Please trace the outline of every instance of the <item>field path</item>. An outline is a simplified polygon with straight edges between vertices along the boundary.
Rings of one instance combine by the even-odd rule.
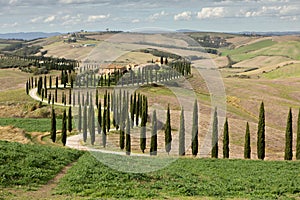
[[[62,199],[74,199],[72,196],[72,198],[59,195],[53,195],[52,193],[54,188],[58,185],[59,181],[77,161],[74,161],[66,166],[52,179],[46,184],[41,187],[36,191],[31,191],[25,192],[22,190],[16,190],[10,191],[15,197],[11,198],[13,199],[20,200],[31,199],[36,200],[34,199],[40,200],[53,199],[51,200]]]

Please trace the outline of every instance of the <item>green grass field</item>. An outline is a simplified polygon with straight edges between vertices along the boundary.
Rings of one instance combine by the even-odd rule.
[[[240,47],[232,50],[224,50],[222,51],[222,55],[226,56],[227,55],[231,55],[244,54],[264,48],[272,46],[277,43],[269,39],[266,40],[260,41],[255,43],[243,46]]]
[[[192,159],[180,158],[167,167],[158,171],[142,174],[135,174],[119,172],[108,167],[98,161],[91,154],[85,154],[61,180],[56,190],[56,194],[75,195],[92,198],[105,198],[164,199],[168,198],[173,199],[181,199],[185,197],[196,198],[216,197],[221,198],[241,198],[264,199],[292,199],[300,196],[300,185],[299,162],[291,162],[239,160]],[[124,162],[124,166],[129,166],[125,159],[116,155],[98,155],[104,159],[109,159]],[[154,162],[164,158],[147,158]]]
[[[0,188],[6,187],[10,187],[21,186],[25,188],[35,189],[42,184],[46,184],[50,180],[66,165],[77,159],[83,152],[64,148],[43,146],[39,145],[26,145],[17,143],[13,143],[2,141],[0,141]]]
[[[270,72],[262,74],[262,77],[269,79],[278,79],[291,78],[300,77],[300,64],[293,64],[285,66],[284,66]]]
[[[38,119],[28,118],[0,118],[0,126],[8,126],[10,125],[24,130],[27,132],[50,132],[51,128],[51,119],[45,118]],[[62,126],[62,120],[58,118],[56,122],[57,130],[60,130]]]

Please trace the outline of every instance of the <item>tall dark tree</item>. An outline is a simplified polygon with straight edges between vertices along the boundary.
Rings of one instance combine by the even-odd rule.
[[[134,104],[133,99],[134,101],[133,96],[132,94],[130,97],[130,114],[132,123],[131,124],[131,128],[133,128],[134,122],[134,111],[135,113],[134,109],[135,111]]]
[[[97,123],[98,134],[101,134],[102,118],[102,112],[101,114],[102,110],[101,112],[102,108],[101,107],[101,102],[99,102],[98,107]]]
[[[153,111],[152,124],[151,138],[150,151],[150,155],[157,155],[157,123],[156,110]]]
[[[108,92],[107,99],[107,114],[106,112],[107,122],[106,120],[107,124],[107,132],[111,131],[110,130],[110,121],[111,123],[110,118],[110,95]]]
[[[82,109],[81,105],[79,105],[78,114],[78,131],[81,132],[82,130]]]
[[[228,120],[227,117],[224,125],[223,136],[223,158],[229,158],[229,135],[228,124]]]
[[[90,130],[91,144],[94,145],[95,139],[95,116],[94,109],[93,105],[90,105],[90,112],[91,110],[90,115],[90,121],[91,119],[90,126]]]
[[[55,142],[56,140],[56,116],[54,108],[52,108],[51,123],[51,138],[52,142]]]
[[[135,111],[136,117],[135,121],[136,120],[135,122],[137,127],[139,124],[140,109],[140,94],[138,94],[136,105],[136,110]]]
[[[72,130],[72,110],[70,105],[68,112],[68,131],[71,132]]]
[[[61,139],[63,146],[65,146],[67,138],[67,126],[66,111],[65,109],[63,113],[62,126],[62,134]]]
[[[146,148],[146,117],[147,119],[146,112],[146,105],[145,101],[143,101],[142,114],[141,119],[142,117],[141,122],[140,138],[140,149],[142,150],[143,154]]]
[[[127,115],[126,126],[126,148],[125,146],[126,150],[126,155],[130,155],[131,153],[131,138],[130,127],[130,123],[131,125],[129,115]]]
[[[196,99],[194,103],[193,116],[192,133],[192,154],[193,156],[197,156],[198,152],[198,142],[199,144],[198,139],[198,104]]]
[[[181,156],[185,155],[185,126],[184,115],[184,111],[183,106],[181,110],[180,121],[179,137],[179,155]]]
[[[169,153],[171,150],[172,137],[171,130],[170,109],[168,104],[167,113],[167,115],[165,131],[165,149],[168,154],[169,154]]]
[[[244,158],[246,159],[250,159],[251,157],[251,148],[250,131],[249,124],[247,121],[246,128],[245,140],[244,149]]]
[[[298,114],[297,129],[297,134],[296,149],[296,159],[299,160],[300,160],[300,108]]]
[[[88,129],[87,124],[87,107],[88,106],[84,105],[83,116],[83,141],[86,142],[87,138],[87,127]]]
[[[125,102],[122,106],[122,107],[120,115],[120,138],[119,142],[120,144],[120,148],[122,151],[125,147],[125,121],[124,121],[126,118],[128,114],[129,113],[125,111]]]
[[[102,121],[103,119],[102,124],[102,144],[105,149],[106,145],[106,136],[107,138],[106,133],[107,129],[106,128],[106,113],[107,111],[105,107],[104,108],[103,114]]]
[[[56,77],[56,89],[58,89],[58,77]]]
[[[265,118],[264,103],[262,102],[260,107],[259,120],[258,124],[257,141],[257,151],[258,159],[264,160],[265,156]]]
[[[292,146],[293,142],[293,138],[292,123],[292,112],[291,108],[290,108],[287,120],[286,132],[285,139],[286,140],[285,147],[285,153],[284,160],[292,160],[293,154]]]
[[[218,158],[218,123],[217,112],[217,108],[215,108],[213,120],[213,124],[212,137],[212,146],[211,157],[214,158]]]
[[[97,109],[99,105],[98,106],[99,101],[98,97],[99,99],[98,95],[99,97],[98,90],[96,88],[96,93],[95,102]]]

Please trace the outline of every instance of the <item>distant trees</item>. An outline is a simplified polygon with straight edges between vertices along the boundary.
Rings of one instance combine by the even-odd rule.
[[[258,124],[257,141],[257,151],[258,159],[264,160],[265,156],[265,118],[264,103],[262,102],[260,107],[259,120]]]
[[[181,156],[185,155],[185,128],[184,115],[184,111],[183,106],[181,110],[180,121],[179,136],[179,155]]]
[[[215,108],[213,119],[213,123],[212,136],[212,144],[211,157],[214,158],[218,158],[218,123],[217,112],[217,108]]]
[[[228,120],[227,117],[224,125],[223,136],[223,158],[229,158],[229,135],[228,124]]]
[[[169,153],[171,150],[171,145],[172,139],[171,128],[170,115],[170,111],[169,104],[167,110],[167,115],[165,129],[165,149],[168,154],[169,154]]]
[[[285,151],[284,160],[292,160],[293,154],[292,146],[293,142],[293,138],[292,123],[292,113],[291,108],[290,108],[287,120],[286,132],[285,139],[286,140],[285,147]]]
[[[250,141],[251,143],[250,136],[250,131],[249,124],[247,121],[246,128],[245,138],[244,149],[244,158],[246,159],[250,159],[251,157],[251,148],[250,143],[251,145]]]

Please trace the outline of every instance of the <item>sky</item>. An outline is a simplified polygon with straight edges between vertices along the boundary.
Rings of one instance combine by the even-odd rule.
[[[156,28],[173,31],[181,29],[186,29],[202,31],[227,32],[233,32],[254,31],[258,32],[279,31],[300,31],[300,0],[294,0],[196,0],[95,0],[0,0],[0,33],[25,32],[33,32],[37,31],[46,32],[70,32],[83,30],[90,31],[102,31],[106,30],[117,31],[132,31],[136,30]]]

